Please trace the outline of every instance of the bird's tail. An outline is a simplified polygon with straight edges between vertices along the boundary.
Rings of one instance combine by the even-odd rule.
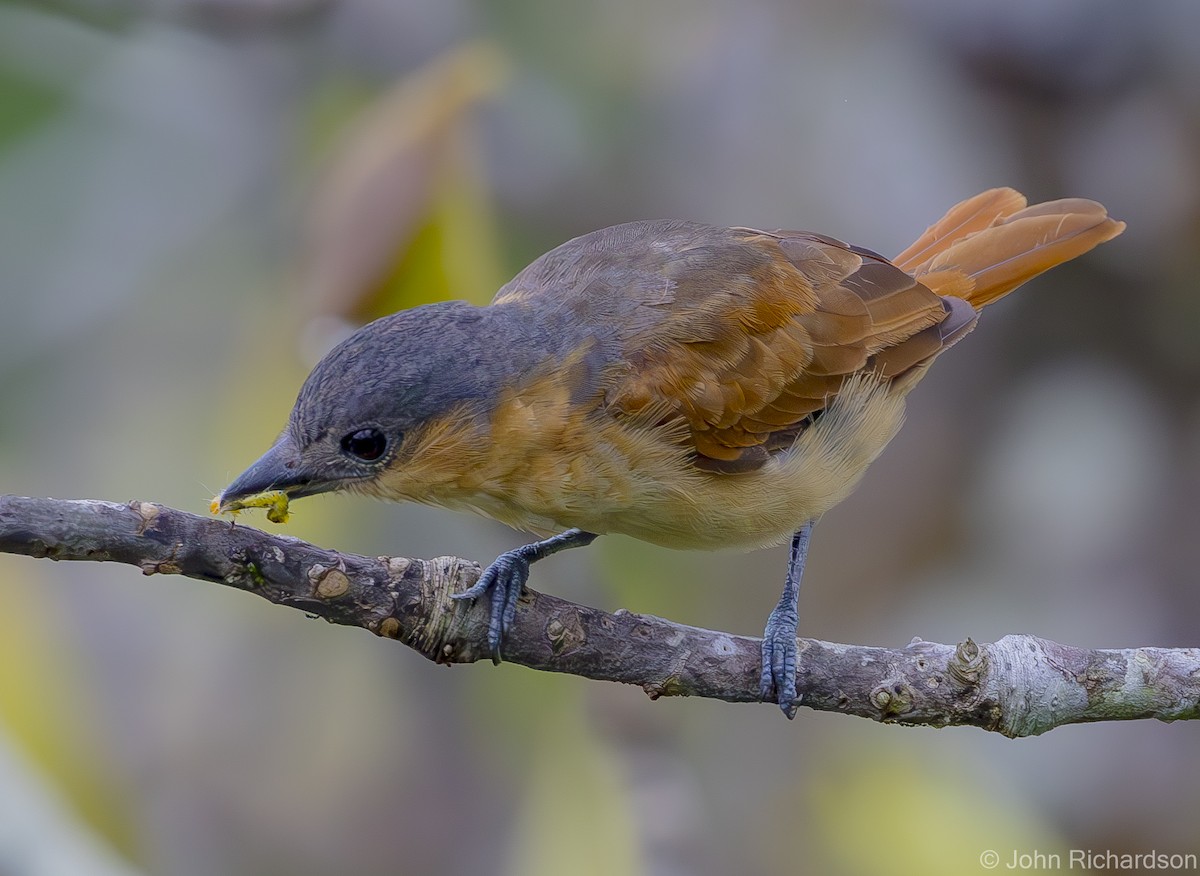
[[[964,299],[978,310],[1002,297],[1040,273],[1083,254],[1122,233],[1125,223],[1111,219],[1102,204],[1086,199],[1063,199],[1026,207],[1026,197],[1009,187],[987,190],[954,206],[915,242],[893,260],[895,264],[935,292]]]

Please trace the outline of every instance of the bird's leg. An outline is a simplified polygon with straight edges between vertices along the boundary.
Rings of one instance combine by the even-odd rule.
[[[796,681],[798,609],[799,587],[807,557],[810,537],[815,522],[809,521],[796,531],[792,538],[789,563],[783,591],[780,600],[768,617],[762,644],[762,665],[760,681],[760,698],[765,701],[774,700],[790,720],[798,709]]]
[[[501,663],[500,647],[515,615],[517,603],[529,576],[530,564],[566,549],[589,545],[598,535],[578,529],[570,529],[558,535],[505,552],[498,557],[484,570],[475,584],[465,591],[451,595],[454,600],[474,600],[491,590],[490,616],[488,630],[488,643],[494,664]]]

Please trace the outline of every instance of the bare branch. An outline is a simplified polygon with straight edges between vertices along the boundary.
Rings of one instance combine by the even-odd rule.
[[[480,567],[461,558],[371,558],[326,550],[300,541],[146,502],[114,503],[0,496],[0,551],[61,560],[113,561],[139,566],[145,574],[177,574],[227,585],[341,624],[354,625],[397,640],[439,663],[466,663],[486,656],[487,609],[448,598],[474,583]],[[899,650],[800,639],[799,689],[805,706],[888,722],[928,726],[970,725],[1016,737],[1034,735],[1067,723],[1148,718],[1168,721],[1200,718],[1200,649],[1145,648],[1110,650],[1076,648],[1025,635],[1013,635],[979,646],[969,639],[955,647],[916,640]],[[526,592],[505,645],[505,660],[533,668],[641,686],[651,696],[699,696],[735,702],[758,701],[760,640],[677,624],[660,618],[623,611],[608,613],[534,591]]]

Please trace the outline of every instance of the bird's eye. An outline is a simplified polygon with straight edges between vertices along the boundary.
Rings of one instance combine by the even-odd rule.
[[[341,440],[340,444],[343,452],[360,460],[368,462],[378,460],[383,454],[387,445],[387,440],[384,434],[378,429],[371,428],[361,430],[345,435]]]

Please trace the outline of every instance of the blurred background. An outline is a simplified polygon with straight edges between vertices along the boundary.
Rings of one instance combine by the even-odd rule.
[[[349,326],[405,306],[451,297],[481,302],[530,259],[573,235],[647,216],[817,230],[887,253],[897,253],[954,202],[992,185],[1015,185],[1034,199],[1091,196],[1130,224],[1125,235],[989,310],[975,335],[940,361],[910,401],[908,424],[854,494],[818,527],[801,601],[804,636],[899,647],[915,636],[947,643],[1023,631],[1086,647],[1197,646],[1200,635],[1200,293],[1200,6],[1187,0],[742,0],[609,0],[61,0],[0,3],[0,492],[158,501],[196,512],[276,436],[309,367]],[[803,710],[791,725],[772,707],[646,698],[642,691],[500,666],[436,667],[392,642],[304,617],[219,587],[112,566],[0,559],[0,874],[333,874],[976,873],[983,850],[1197,852],[1200,725],[1145,722],[1072,727],[1020,742],[970,729],[908,730]],[[756,636],[779,594],[785,550],[738,556],[677,553],[614,537],[539,565],[533,584],[572,599]],[[490,559],[523,537],[496,524],[436,510],[325,496],[298,504],[286,532],[346,551]]]

